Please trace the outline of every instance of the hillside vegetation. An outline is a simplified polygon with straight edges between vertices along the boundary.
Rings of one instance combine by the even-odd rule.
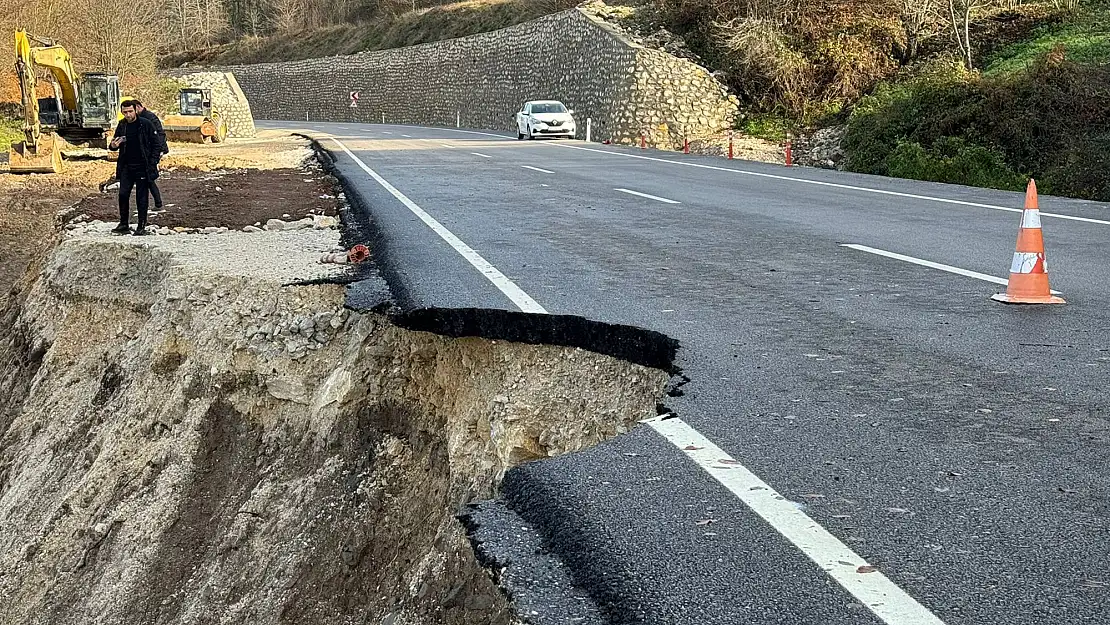
[[[371,21],[334,24],[306,31],[288,32],[280,31],[263,36],[249,36],[216,46],[182,51],[165,56],[161,62],[164,67],[175,67],[185,64],[228,65],[267,62],[277,60],[297,60],[316,57],[349,54],[369,50],[388,49],[438,41],[491,31],[517,24],[573,7],[574,3],[567,0],[469,0],[398,14],[386,13]]]
[[[940,56],[919,65],[882,84],[856,104],[849,119],[846,142],[849,169],[861,172],[1015,190],[1020,190],[1031,175],[1046,193],[1110,201],[1110,176],[1106,155],[1110,145],[1110,14],[1102,5],[1089,5],[1072,14],[1058,15],[1032,30],[1028,37],[977,58],[976,66],[970,70],[954,57]]]

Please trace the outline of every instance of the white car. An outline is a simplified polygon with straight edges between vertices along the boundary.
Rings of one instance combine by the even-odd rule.
[[[574,111],[568,109],[563,103],[556,101],[531,101],[525,103],[522,108],[516,115],[516,120],[518,132],[518,140],[527,138],[532,139],[542,136],[574,138],[576,131],[576,125],[572,116]]]

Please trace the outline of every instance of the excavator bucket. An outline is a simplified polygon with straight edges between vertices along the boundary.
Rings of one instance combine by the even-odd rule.
[[[52,134],[43,134],[40,139],[38,149],[33,152],[22,142],[12,144],[9,155],[9,168],[12,173],[60,173],[62,169],[62,149],[64,141]]]

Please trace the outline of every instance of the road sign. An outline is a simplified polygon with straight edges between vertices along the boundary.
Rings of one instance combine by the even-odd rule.
[[[350,99],[350,108],[357,108],[357,104],[360,94],[358,91],[351,91],[349,95]]]

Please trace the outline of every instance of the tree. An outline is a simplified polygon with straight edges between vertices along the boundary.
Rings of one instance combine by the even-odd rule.
[[[970,32],[970,24],[973,16],[979,9],[988,4],[988,0],[948,0],[948,5],[950,22],[955,41],[960,51],[962,59],[967,69],[973,69],[973,49]]]
[[[941,26],[945,20],[942,17],[940,0],[898,0],[897,7],[901,26],[905,40],[905,44],[900,61],[904,64],[911,62],[918,56],[921,44],[936,35],[942,30]]]

